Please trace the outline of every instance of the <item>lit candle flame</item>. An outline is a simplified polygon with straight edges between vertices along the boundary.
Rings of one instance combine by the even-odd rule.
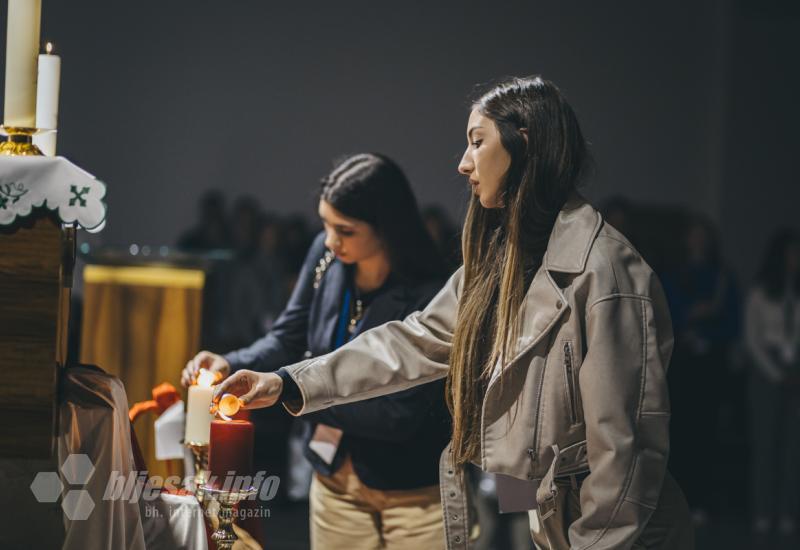
[[[47,42],[45,48],[45,50],[48,55],[52,53],[53,48],[53,44],[51,42]]]
[[[216,380],[215,374],[210,371],[206,369],[200,369],[197,379],[197,385],[208,387],[212,386]]]
[[[218,404],[211,404],[210,413],[215,414],[226,421],[232,421],[234,416],[238,413],[242,405],[242,401],[236,396],[232,394],[224,394]]]

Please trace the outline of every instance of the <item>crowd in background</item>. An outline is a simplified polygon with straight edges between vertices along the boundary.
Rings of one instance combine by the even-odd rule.
[[[755,534],[796,530],[798,507],[800,436],[795,427],[800,418],[800,239],[790,228],[777,231],[766,248],[754,281],[739,281],[722,256],[720,238],[711,220],[683,208],[634,204],[620,197],[607,201],[602,208],[606,221],[624,233],[659,275],[670,305],[676,342],[668,376],[672,402],[670,469],[684,490],[699,528],[723,518],[748,514]],[[201,198],[196,225],[185,232],[177,244],[182,251],[204,254],[216,250],[231,250],[230,259],[220,263],[210,272],[205,296],[203,348],[224,352],[249,344],[267,331],[286,303],[309,245],[320,225],[298,216],[283,217],[264,211],[254,197],[238,198],[229,205],[224,194],[212,190]],[[303,500],[305,473],[298,453],[291,454],[292,420],[280,407],[258,413],[266,445],[258,446],[256,462],[288,479],[282,497]],[[475,475],[483,532],[480,548],[529,548],[527,517],[496,516],[491,476]],[[424,223],[453,270],[460,264],[460,240],[457,227],[440,206],[423,209]]]
[[[770,533],[797,534],[798,494],[800,487],[798,473],[800,433],[796,429],[800,413],[800,236],[790,228],[778,229],[769,240],[758,263],[753,281],[739,281],[721,254],[721,239],[712,221],[693,212],[676,209],[648,208],[615,198],[605,206],[606,219],[626,235],[658,273],[669,301],[676,341],[668,375],[672,407],[670,469],[683,488],[697,524],[701,529],[713,521],[747,514],[755,540],[753,547],[762,548]]]
[[[202,254],[223,250],[232,252],[228,261],[217,263],[211,272],[204,301],[207,314],[204,323],[203,344],[211,349],[224,350],[234,349],[248,345],[266,332],[286,304],[308,247],[321,228],[319,220],[310,221],[300,215],[280,216],[262,209],[257,199],[250,197],[238,197],[229,206],[224,193],[210,190],[200,198],[197,223],[178,238],[177,246],[180,251]],[[458,230],[441,207],[431,206],[422,211],[423,221],[452,271],[460,264],[460,245]]]

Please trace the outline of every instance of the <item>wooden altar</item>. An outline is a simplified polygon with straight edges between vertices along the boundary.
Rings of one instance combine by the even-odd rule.
[[[40,211],[18,221],[11,226],[0,228],[0,367],[4,381],[0,389],[0,457],[47,458],[53,456],[57,421],[57,375],[66,358],[66,340],[72,267],[75,255],[74,229],[62,227],[61,222],[51,212]]]

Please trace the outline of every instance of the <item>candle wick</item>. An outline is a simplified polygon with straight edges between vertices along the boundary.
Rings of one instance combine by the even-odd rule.
[[[51,54],[51,53],[53,49],[53,45],[51,42],[47,42],[45,48],[45,50],[47,54]]]

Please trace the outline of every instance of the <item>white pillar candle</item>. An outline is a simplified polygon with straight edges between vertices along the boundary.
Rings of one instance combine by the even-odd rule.
[[[48,42],[46,46],[46,54],[39,54],[38,67],[37,96],[36,107],[36,127],[42,129],[55,130],[34,136],[33,141],[46,156],[54,156],[56,151],[57,127],[61,64],[61,58],[57,55],[52,54],[52,44]]]
[[[210,426],[214,416],[209,412],[212,401],[214,375],[205,369],[201,369],[196,384],[189,387],[188,392],[186,422],[185,434],[184,439],[185,443],[191,443],[204,445],[209,443],[210,433]]]
[[[5,87],[4,122],[5,126],[34,128],[35,119],[37,66],[40,38],[41,0],[8,0],[8,12]]]

